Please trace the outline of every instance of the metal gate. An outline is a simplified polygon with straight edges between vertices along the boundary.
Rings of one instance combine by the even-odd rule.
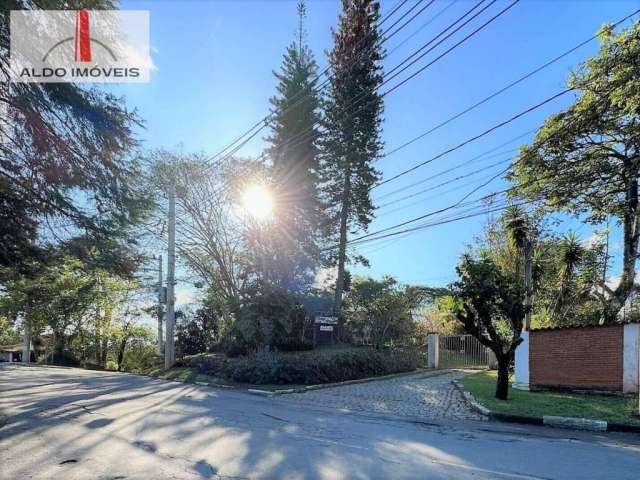
[[[491,354],[490,350],[479,342],[476,338],[471,335],[440,335],[438,340],[439,346],[439,368],[449,368],[466,367],[473,368],[488,367],[491,361]]]

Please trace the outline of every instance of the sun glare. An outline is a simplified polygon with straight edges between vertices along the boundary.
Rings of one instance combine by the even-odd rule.
[[[268,189],[260,185],[252,185],[245,190],[242,196],[242,206],[250,215],[256,219],[261,220],[267,219],[272,215],[274,206],[273,198]]]

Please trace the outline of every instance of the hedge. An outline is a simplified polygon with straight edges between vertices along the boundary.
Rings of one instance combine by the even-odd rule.
[[[376,350],[364,347],[338,350],[317,350],[308,352],[280,353],[267,350],[262,351],[253,356],[242,359],[233,366],[227,364],[226,375],[230,380],[241,383],[262,384],[317,384],[343,381],[416,370],[420,363],[420,352],[411,349],[399,350]]]

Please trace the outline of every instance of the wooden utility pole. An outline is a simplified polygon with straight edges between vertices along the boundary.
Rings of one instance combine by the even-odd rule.
[[[163,283],[163,258],[161,254],[158,259],[158,299],[157,326],[158,348],[158,353],[162,354],[164,350],[163,327],[163,309],[164,298]]]
[[[175,182],[172,181],[169,193],[169,208],[168,231],[168,251],[167,286],[167,301],[166,324],[165,361],[165,368],[171,368],[175,362],[175,348],[174,341],[175,319],[175,294],[174,290],[175,282],[175,197],[176,191],[175,186]]]
[[[523,329],[526,331],[530,330],[531,320],[532,294],[532,242],[528,235],[526,236],[524,247],[524,275],[525,297],[525,305],[526,311]]]

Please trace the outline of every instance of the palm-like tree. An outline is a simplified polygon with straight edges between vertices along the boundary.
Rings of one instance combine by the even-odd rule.
[[[583,264],[585,256],[585,248],[581,243],[575,232],[570,232],[559,241],[557,252],[558,272],[558,293],[553,310],[554,315],[558,315],[566,305],[570,294],[575,273],[578,269]]]

